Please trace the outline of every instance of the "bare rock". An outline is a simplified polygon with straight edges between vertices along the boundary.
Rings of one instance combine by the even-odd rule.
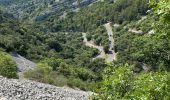
[[[90,92],[81,91],[77,90],[62,88],[63,87],[58,87],[50,85],[37,82],[35,82],[27,80],[9,79],[2,77],[0,77],[0,100],[88,100],[89,96],[93,94]]]

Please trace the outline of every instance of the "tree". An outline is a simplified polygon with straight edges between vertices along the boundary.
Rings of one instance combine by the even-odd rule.
[[[169,100],[170,98],[170,72],[158,72],[152,73],[153,72],[149,73],[143,73],[139,75],[138,76],[135,80],[134,83],[133,90],[129,95],[130,98],[137,99],[154,100]]]
[[[97,96],[94,98],[97,100],[116,100],[120,99],[127,100],[131,99],[134,100],[169,100],[170,98],[170,72],[156,72],[142,73],[138,74],[134,73],[130,66],[124,65],[126,66],[124,66],[117,68],[109,67],[111,68],[106,68],[105,73],[103,76],[103,80],[100,87],[98,91],[99,92]],[[115,65],[114,67],[116,67]]]
[[[133,72],[129,66],[127,65],[123,66],[121,66],[117,69],[116,70],[116,66],[107,67],[104,71],[103,80],[98,91],[99,91],[99,95],[97,97],[98,99],[105,100],[114,100],[121,99],[127,96],[128,96],[129,92],[132,91],[132,86],[134,85],[132,85],[134,80],[134,76]]]

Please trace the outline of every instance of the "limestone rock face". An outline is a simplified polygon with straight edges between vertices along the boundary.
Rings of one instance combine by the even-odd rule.
[[[5,78],[0,76],[0,100],[88,100],[89,96],[93,93],[82,91],[65,88],[52,86],[52,85],[45,84],[37,82],[35,82],[27,80],[9,79]]]

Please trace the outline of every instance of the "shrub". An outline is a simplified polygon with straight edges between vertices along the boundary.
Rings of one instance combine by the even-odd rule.
[[[170,73],[168,72],[157,72],[153,73],[150,73],[138,75],[140,76],[136,78],[134,82],[133,91],[132,90],[129,97],[137,100],[141,99],[144,100],[144,99],[147,100],[169,100],[170,98]]]
[[[97,96],[94,98],[97,100],[169,100],[170,98],[170,72],[154,72],[142,73],[138,74],[138,75],[133,72],[131,67],[125,66],[121,66],[123,67],[115,68],[108,68],[105,70],[105,74],[104,74],[102,83],[99,85],[100,87],[98,91],[99,92]]]
[[[30,70],[24,73],[24,77],[29,79],[32,80],[40,82],[45,83],[51,84],[57,86],[68,86],[72,88],[78,88],[84,90],[90,90],[94,89],[95,85],[94,85],[95,83],[91,81],[96,78],[95,74],[90,70],[86,68],[81,67],[79,68],[70,66],[63,62],[59,65],[56,70],[53,70],[54,67],[52,67],[56,65],[58,66],[58,64],[54,63],[55,60],[51,61],[50,62],[50,58],[49,60],[45,60],[38,64],[36,68],[34,70]]]
[[[0,75],[1,75],[8,78],[18,78],[17,73],[17,68],[16,64],[9,55],[6,54],[2,52],[0,52]]]
[[[95,90],[96,86],[97,83],[93,82],[83,81],[81,79],[77,78],[69,78],[67,84],[69,87],[74,88],[78,88],[85,91],[89,90],[93,91],[91,90]]]
[[[132,88],[131,85],[133,81],[133,73],[130,68],[127,67],[129,66],[123,66],[121,67],[117,68],[119,69],[107,68],[105,71],[105,75],[103,77],[103,81],[101,85],[101,87],[99,91],[101,94],[100,93],[100,98],[104,100],[111,100],[116,99],[114,100],[120,99],[127,95]]]
[[[38,64],[36,68],[34,70],[30,70],[24,73],[24,77],[28,78],[32,80],[35,80],[39,82],[48,83],[52,83],[52,78],[51,80],[50,73],[52,72],[52,68],[46,64],[45,64],[39,63],[41,64]]]

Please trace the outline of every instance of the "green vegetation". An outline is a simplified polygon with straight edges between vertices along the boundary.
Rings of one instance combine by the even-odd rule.
[[[92,80],[97,78],[97,77],[94,72],[86,68],[80,67],[81,68],[74,67],[63,62],[62,61],[61,59],[56,59],[53,58],[46,60],[38,64],[36,69],[35,70],[31,70],[25,73],[25,77],[31,79],[31,80],[35,80],[40,82],[52,84],[58,86],[68,86],[74,88],[79,88],[83,90],[95,89],[94,88],[94,82],[92,82]]]
[[[17,68],[15,63],[10,56],[5,53],[0,51],[0,75],[5,76],[3,77],[13,78],[17,78],[18,77],[17,74]]]
[[[32,24],[20,22],[11,15],[1,11],[0,14],[0,47],[4,49],[7,53],[16,52],[38,63],[36,68],[27,72],[24,74],[26,78],[37,81],[52,84],[58,86],[68,86],[74,88],[79,88],[83,90],[91,90],[98,94],[93,99],[100,100],[134,99],[144,100],[142,99],[151,100],[166,100],[170,99],[169,89],[170,77],[170,33],[170,4],[169,0],[151,0],[150,5],[148,5],[148,0],[118,0],[114,2],[111,0],[106,0],[103,2],[97,2],[90,6],[82,8],[77,12],[68,11],[66,18],[61,19],[56,13],[52,15],[45,20],[40,21],[36,21]],[[115,50],[117,53],[117,60],[108,64],[102,59],[91,60],[91,59],[99,54],[98,50],[85,46],[83,42],[82,32],[86,32],[88,41],[93,40],[98,45],[102,45],[107,53],[109,44],[107,33],[103,25],[108,22],[108,21],[119,24],[119,27],[113,27],[113,35],[115,42]],[[132,31],[140,31],[139,33]],[[4,66],[8,66],[7,62]],[[0,55],[4,56],[6,55],[2,54]]]
[[[106,69],[103,78],[104,79],[102,83],[101,85],[100,83],[101,88],[98,90],[99,92],[98,96],[94,99],[104,100],[108,100],[127,99],[131,99],[144,100],[142,99],[149,100],[168,100],[170,97],[169,89],[170,73],[168,72],[159,72],[141,73],[140,74],[134,73],[134,72],[130,66],[126,65],[118,68],[117,69],[112,67]],[[113,67],[118,67],[116,66],[115,66]]]
[[[117,47],[120,54],[119,56],[119,60],[118,60],[121,65],[116,65],[112,67],[108,67],[105,69],[105,73],[103,75],[103,80],[98,91],[99,95],[93,99],[99,99],[104,100],[102,99],[112,100],[123,99],[152,100],[167,100],[170,98],[169,89],[169,85],[170,78],[169,80],[170,75],[169,70],[169,42],[169,30],[170,26],[169,21],[170,23],[169,16],[169,10],[170,3],[168,0],[156,1],[153,0],[150,5],[155,8],[152,9],[155,11],[153,15],[152,14],[152,18],[156,16],[156,18],[154,21],[154,34],[150,35],[146,34],[141,36],[137,35],[127,35],[133,33],[127,33],[129,34],[124,33],[121,36],[117,34],[119,37],[128,36],[128,39],[124,39],[120,42],[123,43],[121,47]],[[150,72],[144,72],[138,69],[140,65],[140,63],[146,63],[147,67],[151,67]],[[126,64],[128,61],[131,65],[132,64],[136,66],[126,65],[122,65],[123,60]],[[125,30],[120,31],[125,33]],[[124,47],[124,49],[120,48]]]
[[[148,10],[148,0],[123,0],[117,0],[115,3],[111,0],[106,0],[103,2],[98,2],[94,4],[91,6],[80,9],[80,11],[78,12],[68,12],[68,13],[65,19],[60,19],[58,15],[57,14],[55,15],[50,16],[48,19],[41,21],[36,22],[34,27],[37,27],[44,31],[57,32],[63,31],[70,32],[86,32],[90,34],[91,38],[95,40],[97,44],[101,44],[102,45],[106,48],[108,45],[109,41],[108,41],[106,32],[104,28],[103,29],[103,25],[109,21],[113,22],[114,23],[120,23],[120,24],[126,21],[128,22],[133,20],[137,20],[140,19],[140,16],[145,15],[146,15],[146,11]]]
[[[49,29],[51,31],[55,31],[53,32],[60,31],[78,31],[82,32],[93,31],[100,26],[101,26],[107,22],[107,21],[111,21],[115,23],[121,23],[125,21],[131,21],[137,19],[139,19],[141,15],[146,15],[146,12],[148,8],[147,2],[148,4],[148,0],[125,0],[119,0],[114,3],[113,1],[109,0],[105,0],[104,2],[100,2],[93,4],[93,6],[86,7],[81,9],[78,13],[72,12],[68,13],[68,14],[65,19],[61,19],[54,15],[47,19],[47,20],[41,22],[43,23],[39,25],[47,26],[45,28],[45,29]],[[38,25],[40,24],[35,24]],[[43,26],[42,28],[44,28]]]
[[[168,14],[165,13],[169,11],[168,10],[168,3],[165,3],[164,8],[161,8],[159,3],[155,3],[151,5],[153,6],[154,4],[155,13],[152,12],[150,15],[147,15],[147,18],[139,22],[140,21],[131,21],[130,23],[126,23],[122,24],[119,28],[115,28],[114,31],[114,36],[116,45],[116,49],[118,52],[118,62],[125,64],[127,63],[130,64],[135,65],[137,70],[141,70],[142,66],[146,63],[147,67],[154,71],[161,70],[159,71],[165,70],[169,70],[169,34],[169,19]],[[127,31],[131,28],[131,29],[142,30],[143,32],[143,34],[138,34]],[[156,13],[161,9],[166,9],[167,11],[165,12],[162,12],[164,13],[159,15]],[[154,32],[151,34],[148,33],[152,31]],[[161,6],[163,5],[161,2]],[[159,10],[155,10],[158,9],[160,9]]]
[[[82,40],[83,40],[81,33],[64,32],[52,33],[47,33],[47,34],[42,32],[38,29],[33,28],[32,30],[28,28],[25,26],[21,26],[18,21],[14,19],[12,15],[6,15],[5,13],[1,12],[2,23],[0,25],[2,26],[0,30],[1,34],[0,45],[6,52],[16,52],[27,58],[32,60],[36,62],[41,62],[46,65],[50,66],[52,69],[52,73],[56,73],[55,74],[51,74],[51,72],[47,73],[43,73],[41,67],[32,72],[29,72],[32,74],[26,74],[27,78],[36,80],[42,82],[50,83],[51,84],[57,85],[60,83],[52,82],[49,78],[50,76],[53,81],[54,80],[53,78],[59,75],[60,76],[56,78],[58,79],[59,77],[62,81],[62,77],[67,81],[64,85],[69,85],[73,87],[78,87],[87,90],[91,88],[93,84],[88,85],[90,84],[88,83],[92,83],[101,79],[101,74],[97,73],[106,67],[104,60],[99,60],[95,61],[95,63],[90,59],[98,54],[98,52],[96,49],[90,48],[85,46]],[[37,74],[38,73],[42,73],[41,78],[34,78]],[[99,67],[101,68],[97,69],[92,66],[101,66]],[[43,78],[47,76],[45,75],[49,76],[49,77],[48,78]],[[100,61],[100,64],[96,63]]]

